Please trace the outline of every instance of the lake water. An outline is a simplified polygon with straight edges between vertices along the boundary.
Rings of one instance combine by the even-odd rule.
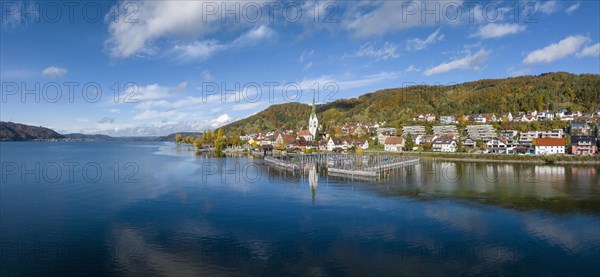
[[[0,146],[1,159],[0,216],[0,276],[66,276],[70,275],[147,276],[157,275],[180,276],[274,276],[291,275],[314,276],[402,276],[483,275],[588,276],[600,272],[600,167],[460,163],[423,160],[419,165],[399,171],[379,181],[353,180],[328,176],[313,170],[298,176],[265,166],[259,158],[213,158],[196,155],[185,147],[170,143],[70,142],[2,142]]]

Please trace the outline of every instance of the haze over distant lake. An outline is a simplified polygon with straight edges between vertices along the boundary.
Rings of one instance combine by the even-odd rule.
[[[368,276],[383,275],[533,275],[592,275],[600,271],[600,166],[566,166],[494,163],[467,163],[427,160],[378,181],[363,181],[332,177],[317,171],[299,175],[269,167],[260,159],[245,156],[221,158],[197,155],[186,146],[165,142],[1,142],[0,203],[0,276],[126,275],[141,276],[166,274],[175,276],[338,275]]]

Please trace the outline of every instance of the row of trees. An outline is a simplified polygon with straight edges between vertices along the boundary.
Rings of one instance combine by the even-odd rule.
[[[216,152],[220,152],[224,150],[227,146],[238,146],[243,144],[243,143],[238,136],[223,136],[223,129],[219,128],[216,133],[209,129],[203,132],[200,136],[196,137],[188,135],[184,137],[180,134],[175,134],[175,142],[178,143],[193,144],[197,149],[201,149],[208,144],[213,146]]]

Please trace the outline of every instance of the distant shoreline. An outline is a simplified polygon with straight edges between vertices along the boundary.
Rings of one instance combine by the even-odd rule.
[[[558,155],[546,156],[524,155],[501,155],[479,154],[455,153],[425,152],[399,152],[397,153],[381,151],[366,151],[366,153],[376,153],[380,154],[387,153],[398,154],[403,155],[418,156],[422,158],[428,158],[449,161],[482,162],[505,163],[517,163],[540,164],[573,165],[600,165],[600,156],[570,156]]]
[[[430,159],[448,161],[479,162],[498,163],[510,163],[533,164],[575,165],[591,165],[593,166],[600,165],[600,156],[563,156],[559,155],[555,156],[544,156],[524,155],[520,156],[514,155],[501,155],[479,154],[455,153],[425,152],[398,152],[372,151],[366,150],[363,154],[384,154],[391,155],[414,156],[426,159]],[[252,154],[255,152],[248,152],[227,150],[228,153],[241,153]]]

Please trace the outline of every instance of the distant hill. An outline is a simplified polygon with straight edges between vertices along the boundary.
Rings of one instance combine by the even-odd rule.
[[[74,133],[70,134],[64,134],[65,138],[73,140],[92,141],[113,141],[116,139],[112,137],[107,135],[104,135],[96,134],[90,135],[77,133]]]
[[[180,134],[183,137],[189,136],[198,137],[202,135],[202,133],[198,132],[178,132],[180,133],[176,133],[170,134],[166,136],[160,137],[159,140],[164,141],[174,141],[175,139],[176,134]]]
[[[62,139],[65,137],[51,129],[43,127],[39,127],[16,123],[10,122],[0,122],[0,141],[22,141],[40,139],[44,140],[53,139]]]
[[[106,135],[98,134],[87,134],[73,133],[71,134],[64,134],[65,138],[73,140],[86,141],[160,141],[162,137],[114,137]]]
[[[588,74],[577,75],[561,72],[544,74],[537,76],[526,76],[502,79],[490,79],[445,86],[427,86],[421,85],[402,88],[387,89],[363,95],[357,98],[338,100],[317,106],[317,113],[320,123],[329,126],[353,122],[373,123],[385,121],[391,126],[400,127],[418,114],[431,112],[440,115],[467,115],[479,113],[495,113],[499,115],[509,112],[516,113],[523,111],[565,108],[589,112],[600,108],[600,75]],[[223,127],[226,134],[252,133],[267,130],[306,128],[311,108],[307,105],[298,103],[286,103],[272,106],[256,114]]]
[[[10,122],[0,122],[0,141],[16,141],[39,140],[48,140],[53,139],[60,140],[64,139],[82,141],[156,141],[165,140],[164,137],[112,137],[107,135],[95,134],[90,135],[77,133],[63,135],[58,133],[51,129],[39,126],[40,127]]]

